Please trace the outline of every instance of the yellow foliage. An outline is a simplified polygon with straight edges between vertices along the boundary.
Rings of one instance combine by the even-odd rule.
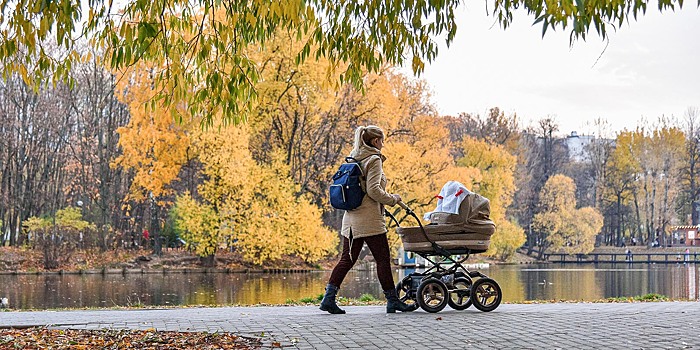
[[[633,140],[635,137],[633,132],[625,131],[619,133],[615,142],[616,146],[612,151],[609,159],[606,165],[606,185],[604,188],[604,195],[608,201],[615,203],[619,197],[621,204],[626,204],[631,197],[629,194],[632,189],[636,175],[641,172],[641,165],[634,151]]]
[[[660,126],[650,131],[643,128],[638,128],[634,131],[626,131],[618,134],[608,167],[607,178],[608,183],[606,196],[612,202],[619,200],[621,205],[630,205],[633,200],[639,220],[639,224],[646,228],[646,233],[651,240],[656,229],[666,225],[678,223],[678,218],[673,204],[684,186],[680,177],[682,162],[679,157],[673,157],[668,155],[681,154],[685,153],[685,135],[679,128],[668,125],[668,121],[662,118]]]
[[[575,195],[576,187],[574,180],[564,175],[558,174],[549,178],[544,187],[542,188],[540,196],[540,204],[544,212],[569,212],[576,208],[576,199]]]
[[[572,179],[563,175],[554,175],[548,180],[541,191],[540,200],[544,210],[533,217],[533,229],[539,232],[542,240],[541,248],[573,254],[579,253],[586,254],[594,249],[595,238],[603,226],[603,217],[595,208],[589,207],[576,209],[575,193],[576,187]]]
[[[131,194],[135,200],[142,200],[146,198],[146,193],[151,192],[156,199],[169,193],[168,185],[177,179],[181,167],[188,159],[187,152],[190,142],[187,132],[189,121],[184,119],[177,122],[172,116],[176,114],[183,115],[184,110],[173,105],[157,104],[157,108],[153,110],[146,108],[147,104],[153,102],[153,97],[156,93],[153,89],[153,80],[151,76],[149,67],[139,64],[127,75],[119,78],[115,93],[120,101],[129,107],[130,119],[128,126],[118,128],[119,138],[119,145],[122,151],[121,155],[115,159],[114,165],[135,171],[134,178],[131,187]]]
[[[201,257],[214,256],[221,238],[219,234],[220,222],[219,218],[213,207],[205,203],[201,203],[193,199],[188,193],[177,198],[174,208],[173,208],[176,219],[176,224],[179,229],[181,236],[186,242],[187,247],[194,250],[195,254]]]
[[[217,205],[229,198],[235,196],[239,198],[249,199],[252,192],[250,172],[255,163],[252,159],[249,149],[249,134],[247,125],[231,126],[225,126],[220,121],[206,129],[197,128],[192,131],[192,149],[203,166],[202,172],[208,180],[199,186],[198,191],[209,202]]]
[[[337,235],[322,225],[320,210],[308,202],[307,198],[294,196],[299,189],[288,176],[288,170],[281,161],[276,160],[269,166],[256,165],[252,179],[254,179],[253,198],[248,209],[244,213],[240,229],[234,233],[237,240],[236,246],[241,248],[247,261],[257,264],[261,264],[266,261],[279,259],[285,254],[294,254],[309,262],[315,262],[328,255],[335,247],[337,243]]]
[[[475,170],[478,174],[471,183],[464,183],[467,187],[471,186],[473,191],[485,197],[489,198],[491,207],[490,217],[496,223],[496,230],[491,240],[491,245],[486,254],[504,260],[508,260],[525,241],[524,231],[515,223],[506,218],[506,208],[511,204],[515,190],[515,183],[514,172],[517,162],[516,157],[509,153],[504,146],[490,143],[486,141],[475,139],[471,137],[465,137],[461,145],[464,156],[457,161],[457,165]]]
[[[489,143],[485,141],[479,140],[466,136],[461,144],[464,156],[456,162],[460,166],[478,169],[480,175],[476,180],[470,184],[464,184],[467,186],[471,185],[473,191],[478,193],[485,197],[489,198],[491,205],[491,217],[495,220],[503,220],[505,217],[506,208],[511,204],[515,190],[515,183],[514,172],[517,162],[516,157],[509,153],[503,146]]]
[[[423,212],[433,210],[435,205],[435,197],[446,182],[450,180],[457,180],[464,183],[472,183],[479,175],[476,169],[456,167],[450,151],[450,143],[445,141],[448,131],[437,117],[426,116],[414,117],[414,122],[406,126],[410,129],[401,129],[405,132],[395,137],[388,137],[383,152],[387,157],[387,161],[383,165],[388,181],[387,191],[401,194],[404,201],[417,212]],[[392,229],[389,234],[389,240],[394,250],[398,248],[399,241]],[[409,219],[404,225],[417,225]],[[391,134],[392,130],[387,130],[387,134]]]
[[[515,254],[516,250],[524,244],[526,240],[524,230],[514,222],[506,220],[496,221],[497,232],[492,236],[488,254],[496,257],[502,261],[507,261]]]
[[[455,167],[453,158],[450,153],[449,143],[444,142],[448,132],[436,117],[423,116],[416,118],[410,129],[406,134],[388,138],[383,152],[387,157],[384,168],[391,186],[390,191],[401,194],[407,204],[412,205],[414,209],[423,208],[428,209],[444,184],[449,180],[457,180],[471,183],[476,174],[472,171],[460,171]],[[460,174],[463,178],[453,178]]]
[[[81,231],[87,229],[95,229],[95,225],[83,220],[81,210],[80,208],[72,207],[68,207],[66,208],[57,210],[54,217],[32,217],[26,220],[24,223],[30,231],[35,231],[48,228],[55,226],[62,229],[72,229],[77,231]]]
[[[289,168],[278,158],[270,159],[270,165],[260,165],[253,160],[249,150],[249,127],[245,125],[227,125],[215,124],[212,128],[192,132],[193,148],[203,166],[202,172],[206,179],[197,189],[202,200],[196,201],[188,196],[178,198],[176,224],[180,230],[187,231],[185,240],[191,243],[199,256],[213,255],[218,247],[231,245],[240,251],[246,261],[259,265],[267,261],[274,261],[287,254],[294,254],[309,262],[314,262],[326,256],[335,248],[337,241],[336,235],[322,225],[321,212],[304,197],[297,197],[298,187],[289,177]]]
[[[309,199],[303,197],[298,199],[295,208],[295,214],[288,230],[298,233],[293,236],[291,241],[292,253],[298,256],[308,262],[316,262],[329,255],[335,251],[338,241],[338,237],[336,233],[325,226],[321,224],[322,211],[318,207],[312,204]]]
[[[602,215],[595,208],[589,207],[585,207],[579,209],[574,212],[574,217],[571,223],[577,223],[570,234],[568,241],[572,244],[565,247],[564,251],[570,254],[579,253],[590,253],[594,248],[595,242],[595,238],[602,228],[604,219]]]
[[[498,224],[489,254],[506,259],[520,246],[524,243],[525,237],[522,229],[505,218],[506,208],[510,205],[516,187],[513,174],[516,164],[516,158],[500,145],[494,145],[471,138],[465,138],[462,144],[457,146],[462,148],[465,156],[456,162],[452,156],[451,149],[454,145],[449,142],[449,131],[444,120],[433,115],[431,107],[426,104],[427,91],[422,81],[410,81],[402,75],[387,75],[384,93],[378,95],[394,109],[384,116],[378,119],[389,135],[383,152],[388,158],[384,166],[389,182],[388,191],[401,194],[405,202],[418,212],[432,210],[435,204],[435,197],[447,181],[456,180],[491,200],[491,217]],[[391,231],[389,242],[398,242]]]
[[[287,246],[287,233],[284,216],[280,216],[281,213],[269,206],[269,203],[256,200],[252,202],[246,214],[256,214],[243,217],[242,224],[237,231],[235,229],[236,247],[241,249],[245,260],[253,263],[259,265],[268,260],[273,261],[279,259],[288,251]]]

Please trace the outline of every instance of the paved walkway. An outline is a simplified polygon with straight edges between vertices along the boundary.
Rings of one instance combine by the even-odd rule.
[[[386,314],[383,306],[364,306],[346,307],[347,315],[332,315],[324,313],[312,306],[294,307],[249,307],[193,308],[150,310],[128,310],[12,312],[0,312],[0,328],[45,325],[56,327],[89,329],[102,328],[155,329],[178,331],[222,331],[263,338],[265,345],[280,342],[284,349],[464,349],[468,348],[491,349],[700,349],[700,302],[661,302],[657,303],[575,304],[552,304],[502,305],[494,312],[484,313],[471,308],[464,311],[455,311],[448,308],[434,315],[421,310],[406,314]]]

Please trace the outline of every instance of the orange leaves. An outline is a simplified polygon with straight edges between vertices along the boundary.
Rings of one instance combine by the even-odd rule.
[[[186,332],[159,332],[152,328],[145,330],[64,330],[41,328],[29,328],[27,329],[0,329],[0,348],[33,349],[53,348],[62,349],[99,349],[108,348],[131,349],[181,349],[185,348],[212,349],[251,349],[261,347],[258,339],[244,338],[228,333]]]
[[[463,151],[464,157],[458,160],[457,165],[478,169],[479,173],[477,182],[473,183],[473,190],[490,199],[491,201],[491,216],[494,220],[499,221],[505,219],[505,209],[511,204],[515,189],[515,184],[514,173],[517,161],[515,156],[509,153],[503,146],[486,142],[488,141],[479,140],[469,137],[465,137],[461,145]]]
[[[462,142],[461,147],[464,156],[457,161],[458,165],[471,169],[476,172],[472,184],[472,190],[490,199],[491,203],[491,217],[496,224],[496,232],[492,238],[492,244],[487,254],[506,260],[514,254],[515,250],[523,244],[525,240],[524,230],[515,223],[506,219],[506,208],[511,204],[515,190],[515,182],[514,173],[516,165],[516,157],[509,153],[504,146],[469,137],[465,137]]]
[[[321,211],[304,196],[296,196],[300,189],[289,176],[289,167],[281,161],[279,156],[272,155],[268,165],[256,163],[249,152],[249,128],[244,125],[214,125],[211,129],[192,132],[193,147],[203,167],[202,171],[206,180],[198,186],[198,200],[188,195],[178,197],[175,209],[177,225],[183,237],[195,250],[199,256],[213,255],[219,247],[234,245],[242,253],[245,260],[258,265],[266,261],[273,261],[287,254],[294,254],[309,262],[315,262],[326,256],[336,245],[336,235],[324,226],[321,219]]]
[[[387,130],[388,135],[395,134],[387,138],[387,142],[383,152],[388,158],[384,165],[385,170],[391,186],[390,191],[400,194],[405,197],[405,201],[417,208],[428,206],[445,182],[449,180],[454,180],[471,182],[470,174],[458,171],[455,166],[454,160],[450,153],[450,145],[446,130],[438,118],[433,116],[417,116],[403,115],[403,119],[398,121],[396,126],[403,125],[400,130]],[[450,178],[448,177],[462,175],[458,178]]]
[[[148,67],[139,64],[130,75],[123,77],[118,85],[116,94],[120,100],[129,106],[131,119],[128,125],[117,130],[120,135],[119,144],[123,153],[113,163],[127,169],[134,169],[135,175],[131,187],[132,197],[137,200],[145,200],[145,194],[149,192],[156,198],[169,193],[168,185],[177,179],[181,166],[188,160],[187,150],[190,145],[190,140],[187,132],[188,124],[186,119],[184,124],[177,123],[173,118],[175,106],[167,107],[159,104],[159,108],[152,111],[145,106],[152,100],[155,93],[152,88],[153,81]]]

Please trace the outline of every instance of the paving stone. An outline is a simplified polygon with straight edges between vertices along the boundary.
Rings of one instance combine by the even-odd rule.
[[[658,303],[596,304],[589,303],[569,304],[507,304],[488,314],[472,310],[458,311],[447,309],[435,314],[419,311],[403,314],[387,315],[383,306],[346,306],[347,315],[331,315],[321,312],[315,306],[285,307],[244,307],[143,310],[94,310],[19,312],[0,312],[0,327],[46,325],[58,328],[93,329],[107,328],[122,329],[142,329],[155,328],[160,330],[185,331],[230,332],[246,336],[261,337],[265,343],[280,342],[284,348],[311,349],[335,349],[340,348],[377,349],[493,348],[538,349],[600,348],[619,349],[700,348],[700,337],[695,336],[700,328],[700,302],[664,302]]]

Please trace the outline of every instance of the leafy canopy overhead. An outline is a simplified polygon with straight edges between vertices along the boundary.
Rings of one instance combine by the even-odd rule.
[[[559,27],[563,29],[571,28],[570,37],[572,41],[579,38],[585,39],[592,26],[601,37],[606,38],[606,28],[611,27],[615,28],[620,27],[630,19],[636,20],[639,15],[644,15],[650,2],[649,0],[562,0],[558,1],[544,0],[495,0],[495,8],[493,12],[504,29],[512,22],[514,10],[523,7],[530,15],[535,17],[534,24],[542,24],[542,35],[544,36],[548,28],[555,29]],[[684,0],[658,0],[656,4],[659,11],[680,9],[683,5]],[[700,6],[700,0],[698,0],[698,6]]]
[[[436,38],[443,37],[449,46],[457,30],[454,11],[462,0],[307,0],[158,0],[127,0],[123,7],[116,6],[113,0],[90,0],[84,3],[68,0],[0,0],[0,56],[4,77],[17,73],[36,87],[50,77],[52,81],[69,80],[69,73],[75,62],[90,59],[96,51],[106,66],[122,74],[141,59],[153,67],[155,97],[150,107],[154,109],[159,100],[169,104],[186,102],[189,115],[203,115],[209,120],[220,112],[228,119],[238,121],[243,112],[249,111],[256,96],[255,83],[260,79],[259,68],[249,55],[265,45],[279,31],[305,43],[297,54],[297,64],[311,58],[326,57],[331,63],[331,70],[340,70],[339,83],[350,83],[361,88],[364,72],[377,72],[384,65],[403,65],[409,60],[415,74],[421,74],[426,61],[434,60],[438,52]],[[543,25],[543,33],[550,27],[572,28],[572,38],[584,38],[591,25],[604,37],[606,25],[618,25],[630,17],[646,11],[648,0],[623,1],[546,1],[494,0],[493,13],[505,29],[511,22],[514,10],[522,6]],[[682,6],[682,0],[659,0],[658,7],[663,10]],[[84,39],[93,46],[92,50],[84,50]],[[177,115],[178,108],[170,111]]]

